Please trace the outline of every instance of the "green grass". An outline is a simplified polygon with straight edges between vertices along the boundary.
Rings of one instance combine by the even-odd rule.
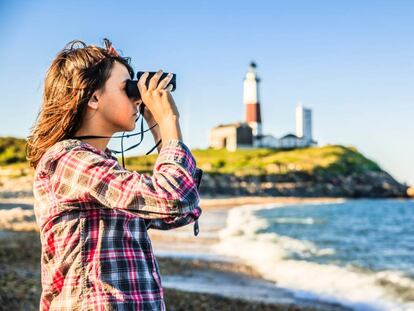
[[[201,168],[206,172],[214,173],[244,175],[249,174],[255,175],[276,173],[277,174],[283,174],[294,171],[298,171],[310,173],[320,173],[324,171],[334,174],[346,174],[353,172],[381,171],[381,168],[374,162],[366,158],[353,147],[346,147],[338,145],[329,145],[322,147],[313,147],[286,151],[262,148],[258,149],[242,150],[238,150],[235,152],[230,152],[225,149],[194,149],[192,152],[197,162],[197,166]],[[150,156],[131,157],[126,160],[126,164],[130,169],[130,165],[135,170],[151,170],[156,160],[156,155]]]
[[[252,175],[273,174],[285,174],[291,172],[305,172],[311,174],[337,174],[341,175],[353,172],[361,173],[371,171],[381,171],[380,167],[374,162],[363,155],[355,148],[338,145],[328,145],[320,147],[313,147],[291,150],[280,150],[263,148],[253,149],[244,149],[231,152],[224,149],[194,149],[192,152],[197,161],[197,165],[207,173],[220,174]],[[24,155],[25,147],[25,139],[5,138],[0,138],[0,164],[3,168],[20,170],[29,167]],[[128,157],[124,159],[127,169],[142,172],[152,172],[157,156],[155,155]]]
[[[17,163],[26,162],[26,140],[18,138],[10,137],[0,137],[0,166]]]

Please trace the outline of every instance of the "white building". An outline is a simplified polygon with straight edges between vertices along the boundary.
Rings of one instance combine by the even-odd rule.
[[[310,143],[302,137],[299,137],[296,135],[289,133],[279,139],[279,148],[282,149],[287,149],[302,148],[307,147],[312,145],[316,142]]]
[[[279,139],[272,135],[262,135],[260,139],[256,138],[254,141],[254,147],[257,148],[261,147],[272,148],[279,148],[280,142],[279,144]]]
[[[303,107],[301,103],[299,102],[296,108],[296,136],[304,139],[305,141],[312,142],[312,113],[311,109],[310,109]]]

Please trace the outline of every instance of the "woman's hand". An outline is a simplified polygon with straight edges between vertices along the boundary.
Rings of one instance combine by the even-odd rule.
[[[147,115],[150,121],[154,121],[159,125],[159,134],[164,142],[165,142],[171,139],[176,139],[182,141],[182,135],[179,120],[179,113],[174,101],[170,93],[173,86],[168,84],[172,78],[172,74],[168,74],[165,78],[158,83],[159,80],[162,74],[162,70],[159,70],[151,79],[147,88],[145,84],[149,73],[145,72],[140,78],[137,83],[137,85],[141,95],[141,99],[151,114],[153,119],[148,115]]]
[[[171,118],[179,119],[179,113],[174,101],[171,95],[172,85],[168,85],[172,78],[172,73],[168,74],[165,78],[158,83],[159,80],[163,72],[160,69],[151,79],[147,88],[145,84],[149,73],[145,72],[140,78],[137,83],[141,96],[142,101],[152,114],[155,121],[159,124],[163,123],[165,119],[167,123]]]

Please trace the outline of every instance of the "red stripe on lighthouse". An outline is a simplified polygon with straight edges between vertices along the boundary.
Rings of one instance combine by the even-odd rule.
[[[259,103],[255,103],[249,104],[251,103],[247,104],[246,105],[246,122],[255,122],[260,123],[262,122],[261,118],[260,105]]]

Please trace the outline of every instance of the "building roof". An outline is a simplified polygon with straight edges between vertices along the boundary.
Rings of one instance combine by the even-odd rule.
[[[287,134],[284,136],[279,139],[292,138],[300,138],[294,134],[290,133],[288,134]]]
[[[216,125],[218,126],[213,127],[213,129],[217,128],[230,127],[234,127],[249,126],[247,123],[243,122],[233,122],[235,123],[222,124]]]

